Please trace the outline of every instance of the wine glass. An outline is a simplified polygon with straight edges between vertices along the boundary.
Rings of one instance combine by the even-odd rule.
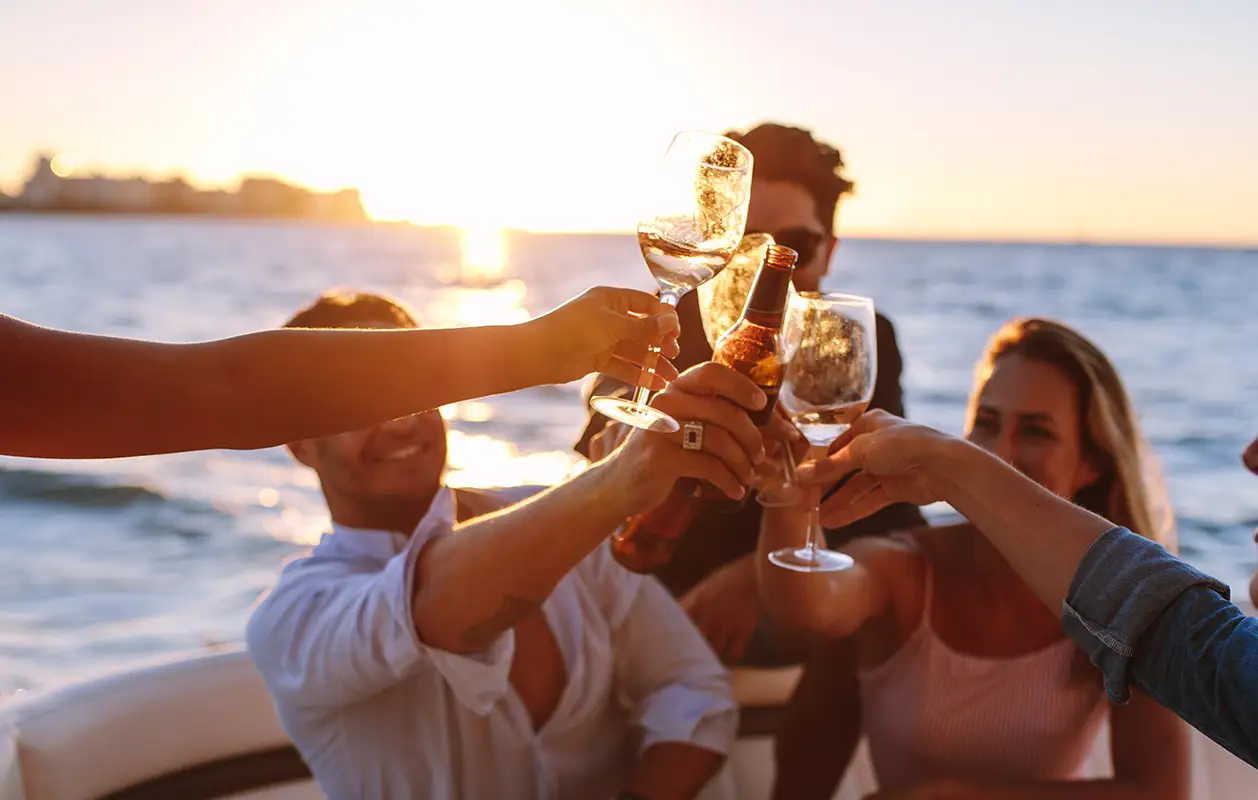
[[[718,274],[697,288],[697,297],[704,333],[710,347],[715,350],[717,341],[736,323],[743,311],[759,268],[764,259],[768,246],[776,241],[768,233],[748,233],[743,236],[729,262]]]
[[[877,367],[875,311],[872,299],[836,293],[806,292],[793,295],[788,302],[781,337],[782,358],[785,372],[778,401],[817,453],[823,455],[829,447],[864,411],[873,396]],[[853,565],[850,556],[821,547],[820,492],[816,491],[813,498],[805,546],[776,550],[768,556],[775,565],[802,572],[839,571]]]
[[[661,301],[675,307],[682,296],[720,272],[729,262],[744,234],[752,174],[752,153],[731,139],[703,131],[683,131],[675,136],[665,154],[662,167],[662,178],[654,193],[652,210],[638,223],[639,248],[659,286]],[[632,400],[609,396],[592,397],[590,407],[611,419],[642,429],[670,432],[680,429],[676,419],[648,405],[649,386],[639,386]],[[659,350],[653,347],[653,356],[643,368],[652,373]]]

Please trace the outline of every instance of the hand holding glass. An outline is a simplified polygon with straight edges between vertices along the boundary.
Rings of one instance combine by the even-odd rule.
[[[788,302],[780,340],[785,373],[778,402],[817,453],[825,451],[864,412],[874,393],[877,363],[875,310],[872,300],[858,296],[829,293],[807,292],[793,295]],[[819,506],[821,491],[814,491],[806,543],[802,548],[787,548],[772,552],[769,560],[780,567],[805,572],[836,571],[849,568],[853,562],[850,556],[823,548]]]
[[[718,273],[728,263],[744,234],[752,171],[752,155],[746,148],[728,138],[700,131],[684,131],[675,136],[664,157],[662,179],[655,193],[653,210],[639,223],[638,236],[641,251],[660,287],[660,301],[675,306],[683,295]],[[668,432],[679,430],[679,424],[668,415],[647,405],[650,389],[639,386],[632,401],[608,396],[592,397],[591,408],[609,418],[638,428]],[[648,357],[647,371],[654,369],[654,360]]]

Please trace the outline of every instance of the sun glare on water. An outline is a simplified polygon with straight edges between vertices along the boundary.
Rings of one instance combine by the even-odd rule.
[[[520,278],[508,278],[509,254],[506,232],[500,228],[486,227],[466,227],[461,230],[461,253],[457,264],[448,265],[439,271],[439,280],[445,285],[437,291],[424,316],[434,324],[445,326],[480,326],[513,324],[527,321],[531,316],[523,305],[528,291],[526,284]]]
[[[505,273],[509,255],[506,231],[496,227],[480,227],[468,226],[461,229],[462,260],[461,276],[463,281],[486,283],[501,279]]]
[[[458,487],[494,487],[540,485],[552,485],[563,480],[571,474],[579,459],[570,452],[550,451],[522,454],[512,442],[491,435],[467,434],[452,429],[448,435],[449,461],[446,483]]]

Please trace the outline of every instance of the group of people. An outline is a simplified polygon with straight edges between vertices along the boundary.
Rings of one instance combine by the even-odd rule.
[[[856,559],[846,572],[807,574],[775,568],[766,553],[804,541],[807,507],[698,514],[666,568],[649,578],[620,569],[605,542],[628,517],[661,504],[680,478],[700,479],[741,498],[765,453],[800,440],[780,415],[758,430],[747,415],[767,401],[751,380],[711,362],[692,294],[675,313],[645,293],[600,287],[529,323],[501,328],[422,330],[404,306],[380,295],[332,291],[295,315],[283,329],[198,345],[169,345],[69,334],[0,317],[0,360],[28,380],[0,388],[0,452],[45,457],[106,457],[220,447],[251,448],[283,444],[319,477],[333,527],[308,556],[290,562],[249,619],[245,642],[288,731],[328,797],[690,798],[731,796],[733,779],[723,766],[739,727],[728,667],[804,665],[776,735],[776,798],[829,798],[864,734],[884,798],[1186,798],[1190,763],[1186,720],[1253,764],[1258,762],[1258,625],[1229,602],[1226,587],[1174,557],[1174,524],[1121,378],[1102,352],[1078,332],[1048,319],[1014,319],[996,332],[979,362],[962,441],[905,421],[894,327],[878,317],[878,382],[870,410],[822,459],[800,465],[799,478],[829,494],[822,507],[829,543]],[[593,371],[607,376],[594,391],[616,393],[650,379],[658,408],[706,429],[702,451],[685,448],[680,435],[631,430],[594,416],[577,446],[590,466],[559,486],[466,490],[444,486],[446,434],[438,405],[542,383],[566,382]],[[833,256],[838,202],[850,189],[839,152],[797,128],[766,124],[738,135],[756,162],[747,227],[798,251],[797,289],[817,289]],[[1106,715],[1110,723],[1113,778],[1080,781],[1079,770]],[[937,500],[952,504],[965,522],[929,527],[917,508]],[[674,360],[645,379],[641,367],[655,345]],[[1258,474],[1258,440],[1243,459]]]

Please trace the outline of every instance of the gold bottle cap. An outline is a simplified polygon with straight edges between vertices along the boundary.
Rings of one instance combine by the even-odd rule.
[[[773,267],[781,269],[793,269],[798,257],[797,252],[790,248],[775,243],[768,246],[766,252],[765,259],[765,263]]]

